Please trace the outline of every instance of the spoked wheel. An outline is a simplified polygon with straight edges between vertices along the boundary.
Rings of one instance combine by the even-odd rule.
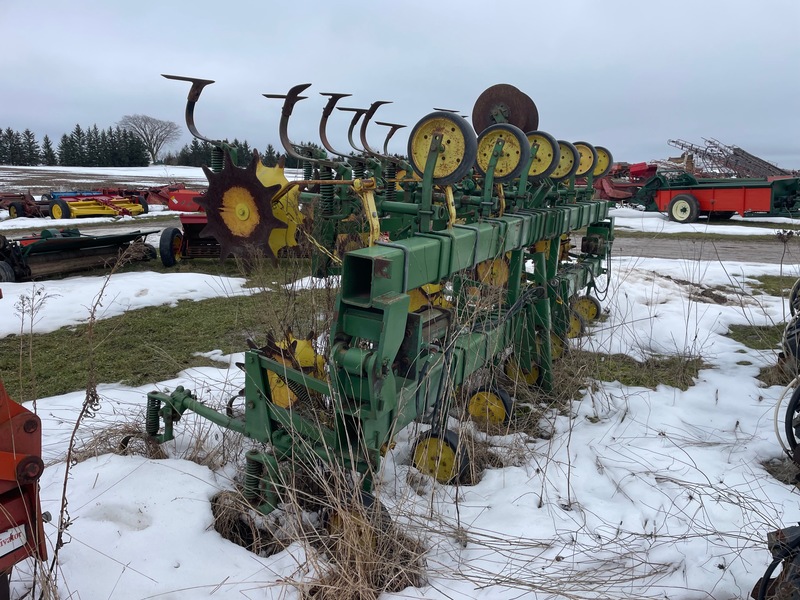
[[[562,140],[558,140],[560,155],[559,162],[557,166],[553,171],[550,176],[554,181],[561,181],[567,179],[575,174],[579,166],[580,156],[576,147],[572,144]]]
[[[534,131],[527,133],[527,138],[532,147],[536,145],[536,151],[528,173],[529,181],[534,182],[547,177],[558,167],[561,155],[559,144],[552,135],[542,131]]]
[[[162,263],[165,267],[171,267],[180,262],[182,258],[183,234],[181,230],[173,227],[165,229],[161,235],[159,245],[159,252]]]
[[[576,310],[572,309],[569,312],[569,317],[566,335],[567,339],[575,339],[581,337],[585,334],[586,326],[586,321]]]
[[[597,164],[598,158],[597,152],[594,146],[586,142],[579,141],[573,144],[579,152],[579,163],[578,168],[575,173],[576,177],[584,177],[594,170]]]
[[[593,171],[592,174],[595,179],[603,177],[608,174],[613,165],[613,157],[610,151],[604,147],[600,146],[594,146],[597,153],[597,162]]]
[[[504,391],[494,386],[484,386],[470,393],[467,405],[467,410],[471,419],[477,423],[484,425],[501,425],[508,422],[513,410],[513,402],[509,395]]]
[[[502,123],[493,125],[484,130],[477,139],[477,152],[476,169],[481,176],[485,176],[496,144],[500,140],[504,141],[501,155],[497,160],[494,172],[494,183],[505,183],[519,177],[530,156],[530,144],[524,132],[519,128],[509,124]]]
[[[541,371],[538,365],[532,364],[530,369],[525,369],[520,366],[515,357],[512,355],[506,359],[503,368],[505,375],[515,382],[519,381],[531,386],[536,386],[540,385],[541,375]]]
[[[421,119],[412,129],[408,143],[408,155],[413,169],[418,175],[423,176],[433,137],[439,133],[442,137],[441,145],[442,149],[438,155],[433,175],[433,182],[438,185],[449,185],[457,182],[464,178],[475,163],[477,155],[477,141],[473,130],[467,121],[458,115],[444,111],[436,111]]]
[[[414,446],[413,455],[413,466],[424,474],[432,476],[440,483],[451,483],[460,480],[466,473],[468,469],[468,456],[464,448],[460,446],[458,434],[449,430],[442,432],[430,430],[421,435]]]
[[[695,197],[689,194],[677,194],[670,202],[667,209],[668,216],[670,220],[680,223],[691,223],[697,220],[699,209],[699,204]]]
[[[601,306],[599,301],[593,296],[587,294],[580,296],[573,302],[572,307],[574,311],[584,319],[584,321],[588,323],[596,320],[599,316],[601,312]]]

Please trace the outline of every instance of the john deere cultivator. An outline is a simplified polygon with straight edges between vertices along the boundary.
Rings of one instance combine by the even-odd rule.
[[[275,258],[281,248],[296,244],[297,230],[312,240],[315,275],[342,274],[327,356],[319,356],[309,341],[290,339],[245,352],[244,416],[214,411],[182,387],[169,394],[153,392],[147,398],[147,433],[161,442],[173,439],[175,423],[188,410],[261,443],[248,453],[243,487],[245,496],[265,515],[280,505],[287,468],[315,470],[318,466],[358,473],[360,487],[367,492],[394,435],[416,419],[432,425],[415,441],[413,466],[443,482],[454,482],[464,474],[469,459],[447,421],[454,393],[476,371],[494,366],[528,385],[551,389],[554,363],[565,350],[567,338],[580,334],[584,320],[598,317],[600,307],[591,293],[612,247],[613,227],[606,201],[591,201],[593,178],[604,175],[613,163],[609,151],[585,142],[567,143],[538,130],[538,113],[532,99],[510,85],[494,85],[478,97],[470,123],[453,112],[438,110],[420,119],[408,137],[408,159],[388,155],[388,142],[401,125],[375,122],[389,128],[381,153],[368,143],[366,130],[382,101],[365,108],[340,108],[353,114],[347,134],[356,154],[335,151],[325,134],[328,117],[345,94],[326,94],[319,135],[326,151],[290,142],[288,121],[307,84],[294,87],[283,98],[280,138],[287,153],[305,161],[305,180],[265,184],[258,159],[242,170],[227,156],[219,172],[206,171],[210,188],[201,201],[208,215],[208,231],[220,242],[223,256],[256,248]],[[467,392],[467,410],[474,419],[502,424],[512,416],[513,402],[506,393],[491,385]],[[207,80],[192,81],[186,119],[197,136],[190,115]],[[571,253],[570,234],[584,229],[579,253]],[[313,208],[313,226],[302,220],[299,204]],[[329,411],[325,417],[299,409],[313,404]]]

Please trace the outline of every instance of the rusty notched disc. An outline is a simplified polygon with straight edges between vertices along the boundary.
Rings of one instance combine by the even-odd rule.
[[[516,126],[525,132],[537,130],[539,123],[538,110],[533,100],[527,95],[514,86],[507,84],[498,84],[488,88],[478,97],[473,108],[472,121],[475,132],[479,134],[488,127],[497,123],[509,123]]]

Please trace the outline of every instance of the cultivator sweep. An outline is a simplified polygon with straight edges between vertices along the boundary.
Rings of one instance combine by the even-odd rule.
[[[289,460],[293,469],[315,470],[319,464],[359,475],[359,485],[368,493],[381,459],[396,433],[415,420],[432,426],[415,441],[413,466],[443,482],[455,482],[464,474],[469,459],[447,419],[456,393],[479,370],[496,367],[525,384],[551,390],[554,363],[565,352],[568,338],[580,335],[585,320],[598,317],[600,306],[591,293],[613,246],[613,224],[606,201],[592,201],[592,179],[604,175],[613,164],[609,151],[586,142],[568,143],[538,129],[539,117],[534,101],[511,85],[492,86],[477,98],[472,117],[476,130],[455,112],[437,110],[422,118],[409,132],[407,160],[388,155],[388,140],[403,126],[375,121],[389,129],[381,153],[368,144],[367,128],[383,100],[364,108],[339,108],[354,114],[347,135],[356,154],[340,152],[331,147],[326,131],[327,119],[345,94],[328,94],[319,132],[324,149],[294,144],[288,136],[289,117],[309,84],[303,84],[278,97],[283,100],[280,137],[287,154],[304,160],[304,180],[269,184],[260,179],[258,161],[241,170],[228,158],[218,171],[208,170],[209,190],[201,201],[208,215],[207,231],[221,243],[223,257],[252,247],[271,257],[294,242],[294,228],[312,240],[314,275],[342,275],[327,352],[321,357],[312,341],[291,337],[247,350],[242,367],[245,374],[243,417],[210,409],[186,389],[147,394],[146,433],[161,443],[174,438],[174,425],[187,410],[260,443],[247,453],[243,490],[247,499],[265,515],[280,505]],[[512,418],[513,402],[503,390],[491,385],[465,391],[467,412],[477,421],[501,424]],[[180,78],[192,82],[186,121],[197,136],[191,115],[201,90],[211,81]],[[579,252],[573,252],[569,235],[583,229]],[[299,205],[313,208],[312,225],[302,220]],[[300,409],[313,404],[328,413],[324,418]]]

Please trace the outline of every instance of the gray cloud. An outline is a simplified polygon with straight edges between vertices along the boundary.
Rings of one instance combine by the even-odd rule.
[[[640,161],[676,154],[666,139],[683,138],[700,144],[705,136],[738,145],[788,168],[800,168],[800,149],[795,141],[800,122],[795,106],[800,93],[796,67],[800,60],[800,44],[792,28],[800,19],[800,4],[793,0],[771,0],[756,4],[742,0],[639,2],[631,0],[538,2],[530,0],[408,2],[404,3],[306,0],[302,2],[139,1],[131,2],[36,0],[5,0],[0,6],[5,51],[0,54],[3,93],[0,99],[0,126],[31,130],[56,140],[76,124],[109,127],[126,114],[141,113],[181,123],[188,84],[163,80],[162,72],[217,80],[204,93],[196,113],[198,126],[211,137],[246,139],[263,150],[268,142],[278,147],[279,102],[262,98],[261,93],[284,93],[295,83],[313,83],[308,99],[298,106],[290,124],[293,140],[317,140],[318,121],[324,101],[319,92],[348,92],[354,95],[341,104],[364,107],[377,98],[395,101],[378,112],[378,119],[412,126],[436,105],[470,114],[476,97],[486,88],[499,82],[513,84],[534,98],[541,116],[540,127],[560,139],[583,140],[610,148],[617,160]],[[331,119],[331,141],[344,149],[348,117],[341,113]],[[403,153],[406,139],[401,131],[389,149]],[[384,130],[371,127],[370,138],[378,146]]]

